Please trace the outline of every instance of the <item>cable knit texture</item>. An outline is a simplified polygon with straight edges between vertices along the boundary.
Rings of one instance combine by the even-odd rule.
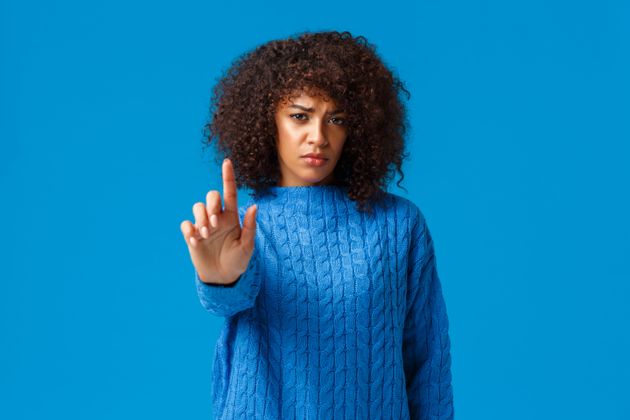
[[[195,270],[195,284],[201,304],[209,313],[226,318],[215,349],[212,399],[216,419],[453,419],[453,400],[448,316],[437,269],[433,243],[425,218],[419,208],[410,200],[388,192],[371,215],[359,211],[342,186],[323,185],[298,187],[271,187],[271,193],[257,198],[258,209],[255,248],[247,269],[235,283],[228,287],[203,283]],[[241,224],[246,210],[255,201],[251,199],[238,209]]]

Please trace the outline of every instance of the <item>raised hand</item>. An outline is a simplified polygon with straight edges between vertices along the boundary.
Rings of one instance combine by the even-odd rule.
[[[257,208],[256,204],[249,207],[245,214],[242,228],[239,220],[237,198],[237,190],[232,163],[230,159],[224,159],[222,166],[223,192],[225,203],[223,210],[219,191],[213,189],[206,194],[206,204],[198,202],[193,205],[194,225],[188,220],[183,221],[180,226],[183,235],[188,247],[192,262],[201,280],[206,283],[227,285],[235,282],[247,268],[255,247],[256,219]]]

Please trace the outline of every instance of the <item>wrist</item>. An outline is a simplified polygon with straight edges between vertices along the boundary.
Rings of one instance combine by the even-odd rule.
[[[198,272],[198,276],[201,281],[206,284],[213,286],[223,286],[228,287],[232,286],[237,283],[240,278],[241,274],[235,276],[231,276],[226,278],[215,278],[206,275],[201,272]]]

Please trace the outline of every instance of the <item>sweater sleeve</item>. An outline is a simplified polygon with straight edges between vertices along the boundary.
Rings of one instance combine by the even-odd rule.
[[[199,274],[195,268],[195,283],[197,292],[202,306],[213,315],[227,317],[232,316],[241,311],[249,308],[253,306],[259,291],[260,285],[260,253],[256,242],[253,253],[247,268],[235,282],[229,285],[219,285],[205,283],[200,279]],[[241,224],[244,216],[245,208],[240,208],[239,213]]]
[[[425,219],[417,206],[411,234],[410,254],[408,274],[407,301],[403,343],[403,358],[409,409],[411,419],[453,419],[454,415],[449,330],[449,322],[437,267],[433,241]]]

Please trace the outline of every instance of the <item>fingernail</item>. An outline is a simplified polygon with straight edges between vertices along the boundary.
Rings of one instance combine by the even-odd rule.
[[[217,225],[217,217],[214,213],[210,218],[210,222],[213,227],[216,227]]]
[[[204,238],[208,238],[209,234],[208,228],[205,226],[204,225],[201,229],[201,233]]]

